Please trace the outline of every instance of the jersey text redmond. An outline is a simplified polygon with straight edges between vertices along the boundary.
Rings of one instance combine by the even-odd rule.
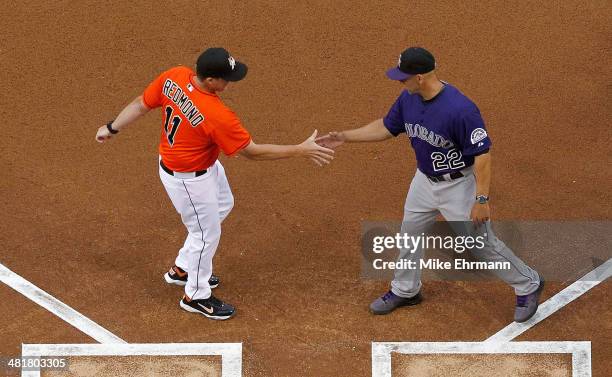
[[[178,84],[167,78],[162,89],[163,94],[174,102],[193,127],[198,126],[204,119],[204,117],[198,109],[183,91]]]

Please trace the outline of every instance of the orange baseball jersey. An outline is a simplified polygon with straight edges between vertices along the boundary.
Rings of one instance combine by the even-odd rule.
[[[162,73],[146,88],[143,94],[143,102],[150,108],[162,107],[162,125],[159,152],[164,163],[169,169],[179,172],[189,172],[207,169],[216,161],[221,150],[228,156],[235,154],[250,143],[251,137],[234,112],[224,105],[218,95],[205,92],[200,90],[192,83],[195,73],[187,67],[179,66]]]

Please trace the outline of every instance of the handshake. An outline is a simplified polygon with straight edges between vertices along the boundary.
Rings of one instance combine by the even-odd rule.
[[[317,137],[318,132],[316,129],[311,136],[298,146],[304,156],[309,158],[318,165],[321,166],[328,164],[333,160],[335,151],[336,148],[344,143],[345,139],[342,132],[330,132],[326,135]]]

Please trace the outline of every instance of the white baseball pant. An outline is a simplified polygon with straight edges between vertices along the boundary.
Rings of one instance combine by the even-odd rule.
[[[212,273],[212,261],[219,243],[221,232],[221,224],[231,210],[234,204],[234,199],[222,164],[217,160],[203,175],[193,178],[186,177],[180,173],[171,176],[160,167],[159,172],[160,178],[175,208],[180,215],[183,223],[187,229],[188,233],[183,246],[179,251],[175,261],[175,265],[188,272],[188,279],[185,288],[185,295],[191,299],[205,299],[211,297],[211,289],[208,282]]]

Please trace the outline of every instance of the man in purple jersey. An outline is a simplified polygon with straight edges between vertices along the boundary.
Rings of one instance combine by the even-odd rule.
[[[435,59],[429,51],[419,47],[411,47],[402,52],[396,67],[387,71],[388,78],[401,82],[405,87],[386,116],[358,129],[330,133],[317,139],[318,143],[329,148],[336,148],[346,142],[367,142],[382,141],[406,133],[415,152],[417,168],[405,202],[402,232],[413,236],[419,236],[426,232],[435,221],[437,215],[441,213],[458,234],[480,236],[485,246],[470,250],[474,255],[485,262],[501,262],[509,268],[492,270],[496,275],[514,288],[517,297],[514,318],[518,322],[525,322],[535,314],[544,282],[535,270],[531,269],[494,235],[490,222],[489,193],[491,171],[490,140],[478,107],[455,87],[438,79],[435,70]],[[416,268],[397,269],[389,291],[370,304],[370,311],[374,314],[387,314],[399,307],[418,304],[421,300],[421,268]],[[423,249],[416,245],[410,249],[400,248],[399,260],[416,262],[417,267],[423,258]]]

